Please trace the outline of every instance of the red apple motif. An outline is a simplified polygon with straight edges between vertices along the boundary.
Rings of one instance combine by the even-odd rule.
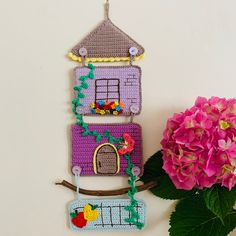
[[[72,221],[73,225],[74,225],[79,228],[83,228],[85,225],[86,227],[87,221],[84,217],[84,213],[83,212],[79,212],[77,216],[73,218],[72,217]]]

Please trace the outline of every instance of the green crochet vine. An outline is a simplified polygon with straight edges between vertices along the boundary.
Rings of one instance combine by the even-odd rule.
[[[136,207],[138,203],[136,199],[134,197],[137,192],[137,189],[135,185],[136,178],[137,177],[133,175],[132,170],[132,169],[135,165],[132,163],[130,154],[125,154],[124,156],[128,163],[128,168],[127,166],[126,172],[129,176],[130,178],[128,181],[129,186],[130,184],[131,190],[128,191],[128,195],[130,199],[130,206],[128,206],[125,208],[126,210],[131,212],[131,217],[127,219],[125,219],[126,222],[131,223],[137,226],[138,229],[142,229],[144,226],[144,224],[138,221],[140,218],[140,216],[136,210]]]
[[[102,141],[100,140],[105,137],[108,138],[110,144],[118,143],[118,149],[120,144],[124,141],[122,136],[117,138],[111,135],[110,130],[106,130],[104,133],[100,134],[95,130],[94,131],[90,131],[89,129],[89,125],[83,121],[83,119],[82,115],[77,112],[77,108],[79,107],[83,107],[84,106],[82,102],[81,103],[81,99],[85,98],[85,94],[81,92],[84,90],[82,89],[88,89],[89,87],[88,83],[87,82],[88,79],[95,79],[94,73],[95,69],[95,66],[91,64],[88,64],[88,67],[90,70],[88,74],[80,77],[81,82],[80,86],[75,86],[74,89],[77,93],[77,97],[71,102],[74,106],[72,110],[73,112],[76,116],[76,124],[82,127],[83,128],[83,132],[82,136],[84,137],[88,136],[92,136],[94,137],[96,142]],[[128,195],[130,199],[130,205],[125,208],[128,212],[129,210],[131,214],[130,218],[125,219],[126,222],[136,225],[137,229],[141,229],[145,226],[144,225],[143,223],[139,222],[140,216],[138,212],[136,211],[136,207],[138,203],[136,199],[135,198],[135,194],[137,193],[137,189],[135,185],[136,177],[132,172],[132,169],[135,165],[132,163],[130,154],[125,154],[124,156],[127,161],[128,165],[126,172],[127,173],[129,177],[128,184],[129,184],[131,189],[129,190]]]

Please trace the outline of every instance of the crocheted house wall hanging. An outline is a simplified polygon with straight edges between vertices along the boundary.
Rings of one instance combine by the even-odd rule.
[[[67,210],[69,226],[71,230],[79,233],[83,231],[138,231],[145,228],[147,215],[145,202],[137,197],[138,192],[150,189],[153,194],[165,199],[179,199],[175,209],[170,218],[170,235],[201,235],[211,235],[226,236],[236,225],[235,211],[234,207],[235,201],[236,180],[235,176],[236,116],[236,99],[222,99],[215,97],[208,99],[199,96],[193,107],[168,119],[161,143],[163,148],[149,158],[143,168],[142,139],[142,129],[140,125],[133,122],[136,115],[140,114],[142,102],[141,93],[141,68],[133,65],[135,61],[141,59],[145,49],[111,22],[109,18],[109,0],[105,2],[105,20],[94,30],[71,50],[69,56],[72,60],[82,63],[74,69],[74,95],[72,112],[75,116],[76,122],[71,127],[71,170],[76,186],[64,180],[56,184],[64,186],[76,192],[76,198],[68,204]],[[127,185],[122,188],[111,190],[92,190],[81,188],[83,176],[88,176],[91,181],[98,186],[103,186],[107,177],[114,180],[114,186],[118,175],[127,179]],[[110,123],[111,116],[122,116],[124,123]],[[98,116],[106,117],[106,123],[97,123]],[[82,198],[80,194],[96,196],[92,198]],[[109,63],[97,66],[97,62]],[[139,181],[143,182],[142,186],[135,184]],[[90,123],[85,122],[89,115]],[[116,64],[111,66],[111,62],[116,62]],[[126,197],[114,197],[124,195]],[[113,198],[101,198],[105,196]]]
[[[111,22],[108,15],[109,4],[107,0],[106,7],[106,19],[93,31],[83,40],[73,48],[69,54],[70,59],[83,63],[74,69],[75,75],[75,85],[74,87],[75,97],[72,103],[74,105],[73,109],[76,119],[76,124],[72,125],[71,132],[72,153],[71,164],[72,172],[75,176],[77,193],[77,199],[68,206],[70,227],[73,231],[96,230],[129,230],[140,230],[144,227],[146,218],[146,208],[145,203],[141,200],[136,199],[137,188],[135,183],[143,171],[142,156],[142,130],[140,125],[133,123],[133,117],[141,112],[141,68],[133,65],[133,61],[143,58],[144,51],[143,47],[136,42]],[[127,199],[122,198],[104,199],[81,199],[79,194],[80,190],[80,176],[126,176],[130,189],[127,195]],[[96,115],[121,116],[130,116],[130,122],[122,123],[108,123],[104,124],[88,123],[84,122],[84,115],[91,115],[96,122]],[[129,65],[98,67],[87,62],[113,62],[128,61]]]

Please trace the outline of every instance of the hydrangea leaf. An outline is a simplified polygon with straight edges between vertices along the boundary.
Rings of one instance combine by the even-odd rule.
[[[162,157],[162,153],[163,152],[159,151],[158,152],[151,156],[147,161],[144,166],[144,172],[141,178],[139,179],[145,183],[156,180],[156,178],[162,176],[166,174],[164,170],[162,169],[163,163]]]
[[[203,191],[203,194],[206,205],[209,210],[210,210],[221,219],[222,223],[224,224],[223,218],[230,212],[235,204],[236,200],[236,187],[235,187],[230,191],[226,188],[219,185],[214,185],[214,186],[210,188]]]
[[[173,184],[171,180],[167,174],[164,175],[156,179],[157,183],[157,187],[150,189],[150,190],[154,195],[164,199],[173,200],[175,200],[185,198],[195,194],[196,190],[195,189],[190,191],[176,189],[175,185]]]
[[[223,225],[220,219],[206,207],[204,199],[199,195],[195,195],[197,196],[187,198],[182,200],[177,204],[175,212],[171,214],[170,223],[171,226],[169,230],[170,236],[202,236],[200,235],[209,236],[225,236],[229,234],[236,226],[236,211],[232,210],[226,215],[224,219],[225,225]]]
[[[184,190],[180,190],[176,189],[176,188],[169,177],[166,173],[162,168],[163,164],[162,155],[162,153],[163,152],[159,151],[152,156],[151,156],[145,164],[144,167],[144,173],[140,180],[145,183],[152,181],[156,181],[157,183],[157,187],[153,188],[150,190],[154,195],[164,199],[168,199],[172,200],[181,199],[189,196],[194,194],[197,191],[195,190],[188,191]]]

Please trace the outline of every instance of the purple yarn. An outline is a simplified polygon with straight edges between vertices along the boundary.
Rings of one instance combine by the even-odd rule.
[[[93,167],[93,159],[96,148],[100,145],[105,143],[109,143],[108,137],[103,137],[101,141],[96,142],[94,136],[89,136],[83,137],[82,134],[84,130],[78,125],[72,125],[72,168],[75,166],[80,166],[82,169],[81,175],[88,176],[95,175]],[[127,124],[89,124],[90,132],[95,130],[100,134],[104,133],[105,131],[110,130],[111,135],[116,138],[122,137],[123,133],[128,133],[135,141],[135,145],[134,150],[131,155],[131,161],[142,170],[143,169],[142,156],[142,139],[141,126],[133,123]],[[122,176],[127,175],[125,171],[127,167],[127,162],[124,157],[120,154],[120,171],[116,175]]]

